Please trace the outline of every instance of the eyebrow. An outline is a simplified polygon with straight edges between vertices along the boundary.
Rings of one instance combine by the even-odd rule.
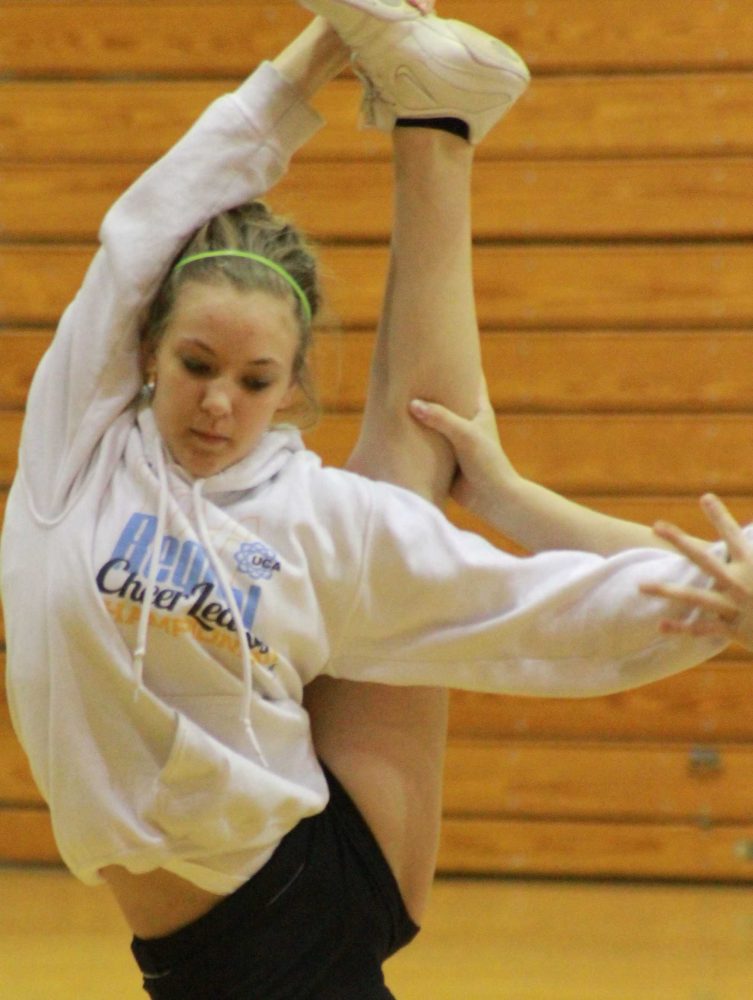
[[[251,359],[245,362],[245,367],[268,367],[272,366],[281,367],[281,363],[277,359],[270,357],[263,357],[255,359]],[[198,338],[188,337],[184,337],[181,342],[185,345],[190,345],[201,349],[217,358],[217,353],[207,344]]]

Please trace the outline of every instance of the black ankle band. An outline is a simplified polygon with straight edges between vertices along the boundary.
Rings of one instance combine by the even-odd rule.
[[[470,133],[468,125],[460,119],[448,117],[432,118],[423,119],[415,118],[398,118],[395,124],[399,127],[409,127],[430,128],[444,131],[468,141],[470,138]]]

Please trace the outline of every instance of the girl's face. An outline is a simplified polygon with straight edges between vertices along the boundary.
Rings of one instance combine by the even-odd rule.
[[[295,393],[293,370],[300,335],[292,304],[266,291],[241,291],[228,284],[212,285],[190,281],[181,288],[159,344],[145,368],[155,384],[153,407],[156,424],[174,460],[195,478],[205,478],[221,471],[250,454],[267,430],[278,410],[289,406]]]

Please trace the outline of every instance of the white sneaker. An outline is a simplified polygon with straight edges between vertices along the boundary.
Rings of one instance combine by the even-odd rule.
[[[398,118],[457,118],[467,123],[470,141],[475,144],[499,121],[528,86],[530,75],[525,63],[511,48],[489,35],[465,23],[422,14],[405,0],[299,0],[303,6],[327,19],[351,50],[354,69],[365,85],[361,123],[390,132]]]

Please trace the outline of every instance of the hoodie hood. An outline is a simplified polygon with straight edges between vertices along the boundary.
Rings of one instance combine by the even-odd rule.
[[[229,494],[254,489],[268,482],[283,468],[294,453],[304,450],[304,444],[299,429],[291,425],[278,425],[267,432],[253,451],[243,459],[214,475],[202,480],[202,494],[207,497]],[[141,408],[138,414],[137,421],[144,445],[144,450],[150,466],[156,473],[163,455],[170,469],[191,485],[196,480],[169,458],[159,433],[151,407],[147,405]]]

